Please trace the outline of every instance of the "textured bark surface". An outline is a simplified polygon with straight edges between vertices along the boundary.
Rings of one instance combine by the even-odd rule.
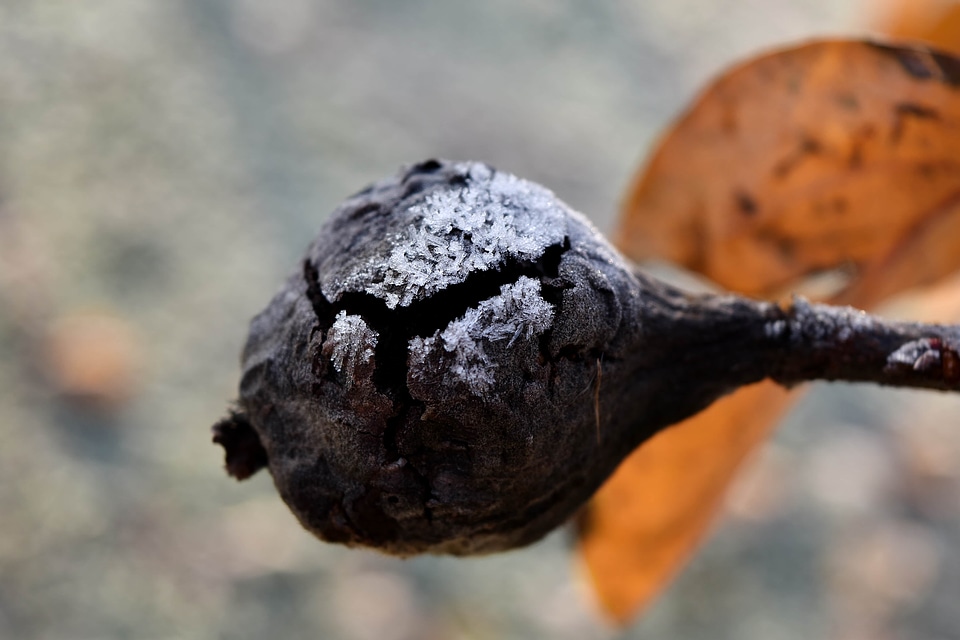
[[[244,354],[239,411],[216,426],[216,437],[226,447],[228,472],[242,479],[265,461],[283,498],[306,527],[324,540],[375,547],[400,556],[423,552],[474,554],[508,549],[535,541],[575,513],[629,452],[660,430],[695,413],[734,388],[769,377],[788,385],[816,377],[947,388],[956,387],[956,331],[913,325],[885,325],[853,310],[811,306],[799,300],[789,309],[732,296],[691,296],[635,272],[587,221],[541,187],[479,164],[427,161],[358,193],[338,208],[269,306],[253,320]]]

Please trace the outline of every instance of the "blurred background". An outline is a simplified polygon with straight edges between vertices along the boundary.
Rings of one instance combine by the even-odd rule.
[[[326,216],[344,196],[408,163],[434,156],[481,160],[542,183],[609,230],[622,192],[659,133],[708,78],[730,63],[767,46],[823,34],[865,34],[876,22],[879,4],[865,0],[492,0],[488,2],[357,0],[5,0],[0,6],[0,638],[22,640],[321,638],[368,640],[550,638],[930,640],[960,638],[960,400],[940,395],[825,384],[805,397],[735,490],[716,534],[648,615],[627,631],[616,631],[599,617],[565,531],[529,549],[483,559],[422,558],[404,561],[323,544],[306,535],[280,501],[266,472],[240,485],[227,477],[209,431],[236,393],[238,358],[249,319],[264,306]],[[943,304],[940,320],[960,319],[960,305]],[[910,316],[912,303],[903,300],[888,313]]]

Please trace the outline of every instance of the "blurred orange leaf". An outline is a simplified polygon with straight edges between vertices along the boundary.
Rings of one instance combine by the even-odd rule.
[[[731,69],[715,82],[671,129],[629,191],[623,209],[618,244],[634,260],[665,258],[702,274],[729,289],[748,295],[771,296],[799,288],[805,278],[839,268],[849,275],[831,298],[865,308],[898,291],[937,280],[960,267],[960,60],[929,50],[855,41],[821,41],[764,55]],[[581,539],[581,551],[604,610],[624,623],[666,584],[706,531],[737,469],[765,438],[794,395],[765,382],[740,391],[652,439],[632,455],[598,493],[589,509]]]
[[[592,576],[602,608],[617,621],[626,622],[659,591],[693,550],[712,520],[731,481],[744,458],[766,439],[772,426],[789,404],[791,393],[769,381],[742,389],[718,401],[707,410],[657,435],[626,459],[590,503],[581,535],[581,553]]]
[[[660,256],[702,273],[728,289],[754,295],[771,295],[794,285],[798,278],[846,264],[856,268],[894,252],[904,237],[936,218],[951,216],[960,194],[960,60],[926,50],[850,41],[817,42],[761,56],[728,72],[715,82],[664,138],[644,173],[628,191],[618,243],[626,254],[637,260]]]

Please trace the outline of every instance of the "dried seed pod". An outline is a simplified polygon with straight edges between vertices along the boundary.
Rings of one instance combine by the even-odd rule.
[[[915,325],[884,325],[854,311],[799,304],[789,309],[730,296],[690,296],[636,273],[588,222],[541,187],[481,164],[427,161],[371,186],[344,202],[326,223],[301,264],[262,313],[253,320],[244,353],[239,410],[215,426],[215,440],[226,448],[228,472],[242,480],[266,463],[283,498],[306,528],[325,540],[373,547],[402,556],[422,552],[473,554],[508,549],[533,542],[574,514],[629,452],[660,429],[688,417],[731,389],[769,376],[787,383],[819,377],[944,386],[937,376],[904,360],[956,360],[955,337]],[[903,350],[906,341],[943,335],[943,339]]]

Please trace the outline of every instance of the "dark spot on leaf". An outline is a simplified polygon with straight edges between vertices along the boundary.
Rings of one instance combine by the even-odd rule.
[[[823,147],[819,141],[807,135],[803,135],[796,150],[778,162],[774,167],[773,171],[776,178],[782,179],[786,178],[802,161],[806,156],[817,155],[823,152]]]
[[[835,95],[835,102],[843,110],[854,112],[858,111],[860,107],[859,101],[855,95],[847,93],[843,93]]]
[[[936,175],[937,171],[937,164],[930,162],[922,162],[917,165],[916,169],[918,174],[925,178],[932,178]]]
[[[728,135],[732,135],[736,133],[738,129],[738,122],[735,109],[733,105],[731,105],[724,109],[721,121],[721,130]]]
[[[863,148],[862,143],[858,141],[852,145],[850,154],[848,160],[848,169],[854,170],[859,169],[863,163]]]
[[[915,103],[905,103],[900,103],[895,106],[896,111],[899,115],[906,116],[913,116],[922,119],[940,119],[940,114],[936,109]]]
[[[834,214],[843,214],[847,212],[849,204],[845,197],[841,196],[833,196],[835,197],[815,200],[811,204],[811,208],[813,213],[819,216],[824,216]]]
[[[737,206],[743,215],[749,217],[753,217],[758,211],[758,205],[751,195],[745,191],[739,190],[734,195]]]
[[[768,230],[758,232],[757,238],[773,246],[776,251],[785,262],[793,262],[796,255],[796,241],[789,237],[783,236]]]
[[[867,43],[873,48],[894,58],[909,75],[918,80],[926,80],[935,79],[951,87],[960,87],[960,61],[955,57],[945,53],[932,51],[922,48],[914,48],[876,43]]]
[[[960,61],[955,57],[948,54],[937,52],[930,53],[940,69],[942,80],[947,84],[954,87],[960,86]]]
[[[818,140],[805,136],[802,141],[801,148],[802,153],[806,155],[814,155],[822,152],[822,145]]]
[[[792,75],[787,81],[787,88],[790,93],[795,95],[801,92],[802,86],[802,76],[798,75]]]
[[[852,138],[850,152],[848,159],[848,167],[852,170],[858,169],[863,165],[864,147],[871,138],[875,137],[877,129],[873,124],[864,124],[853,133]]]
[[[878,43],[868,43],[868,45],[887,55],[893,57],[909,75],[917,79],[926,80],[934,77],[934,72],[931,68],[931,62],[929,53],[921,49],[912,49],[896,46]]]
[[[894,106],[894,123],[891,133],[891,141],[895,143],[899,142],[902,137],[908,119],[913,118],[920,120],[940,120],[940,114],[936,109],[915,103],[902,102]]]

